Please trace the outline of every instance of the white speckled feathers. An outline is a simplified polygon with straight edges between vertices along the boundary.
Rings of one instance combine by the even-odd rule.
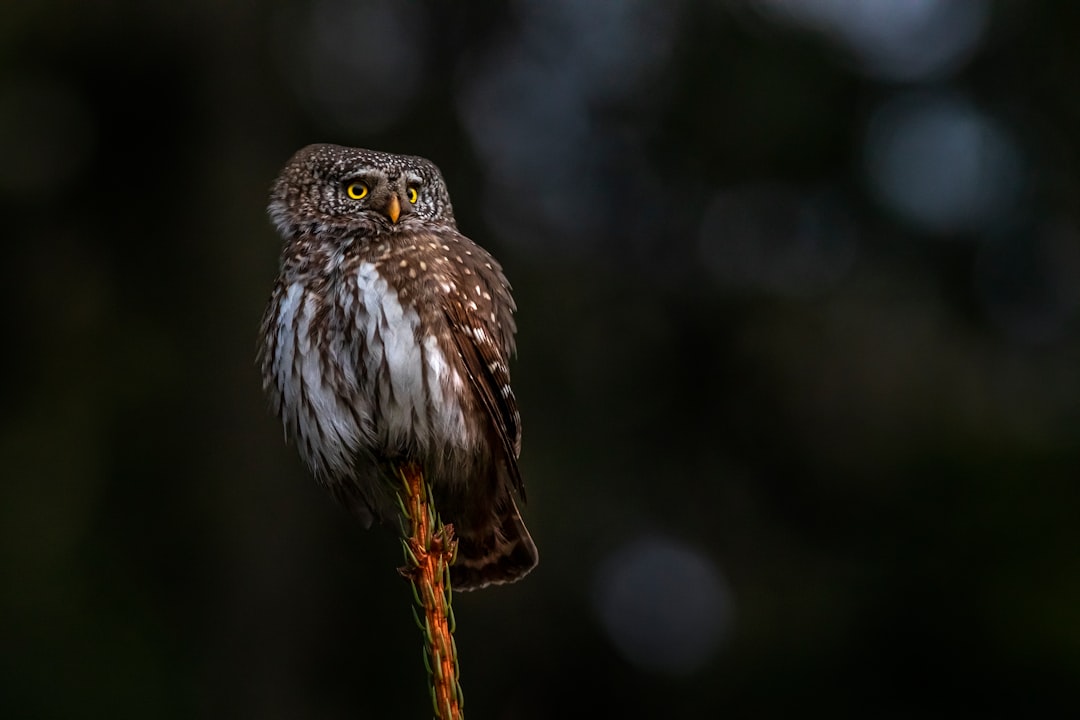
[[[514,351],[514,303],[503,270],[489,253],[458,232],[441,172],[426,159],[318,144],[297,152],[274,184],[269,212],[284,241],[280,273],[263,321],[260,354],[264,383],[273,408],[309,466],[335,497],[365,519],[395,515],[393,468],[407,462],[419,464],[432,483],[441,514],[458,529],[459,557],[450,573],[458,590],[517,580],[537,564],[537,552],[514,504],[513,491],[525,493],[517,461],[521,446],[521,422],[510,381],[509,360]]]

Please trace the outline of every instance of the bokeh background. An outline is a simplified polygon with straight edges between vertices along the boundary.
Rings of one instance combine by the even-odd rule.
[[[269,184],[292,151],[325,140],[431,157],[445,171],[462,229],[500,258],[516,290],[520,331],[514,378],[524,418],[527,519],[541,550],[541,566],[522,584],[456,597],[463,684],[470,718],[641,717],[758,717],[814,711],[865,718],[960,714],[1050,715],[1075,703],[1080,667],[1080,16],[1077,2],[961,0],[514,0],[510,2],[41,0],[0,6],[0,207],[3,211],[4,282],[0,283],[0,715],[11,718],[330,718],[430,716],[420,643],[392,529],[364,531],[312,482],[264,404],[254,360],[257,326],[276,272],[279,242],[264,214]]]

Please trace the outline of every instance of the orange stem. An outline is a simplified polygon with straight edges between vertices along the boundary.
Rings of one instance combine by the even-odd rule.
[[[398,469],[407,491],[402,506],[409,523],[406,558],[409,565],[401,570],[413,583],[415,596],[424,613],[424,628],[427,654],[432,681],[433,701],[436,717],[440,720],[463,720],[463,704],[458,676],[458,664],[452,630],[453,617],[450,605],[449,565],[453,562],[456,546],[451,525],[443,525],[435,511],[422,471],[416,464],[408,463]]]

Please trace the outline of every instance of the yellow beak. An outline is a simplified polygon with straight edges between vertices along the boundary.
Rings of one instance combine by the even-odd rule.
[[[399,200],[396,194],[391,194],[389,204],[387,208],[387,214],[393,223],[397,222],[399,217],[401,208]]]

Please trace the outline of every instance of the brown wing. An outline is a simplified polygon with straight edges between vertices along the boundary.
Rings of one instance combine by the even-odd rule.
[[[445,313],[455,343],[466,368],[471,384],[485,409],[495,438],[505,459],[505,464],[514,488],[525,498],[524,486],[517,463],[521,440],[520,417],[515,397],[511,388],[508,364],[513,328],[504,328],[513,306],[508,292],[497,276],[485,278],[483,272],[479,277],[485,280],[475,300],[467,296],[451,296],[447,298]],[[491,321],[493,313],[496,318],[505,316],[506,320]],[[496,308],[496,301],[503,303]]]

